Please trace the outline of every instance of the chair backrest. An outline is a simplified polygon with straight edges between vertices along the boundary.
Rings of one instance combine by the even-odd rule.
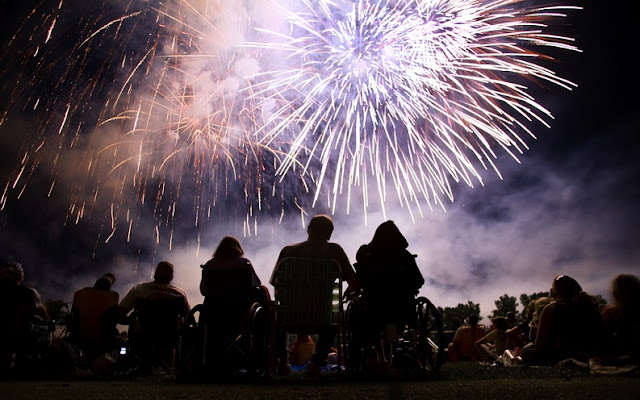
[[[334,259],[326,258],[307,258],[289,257],[279,261],[274,272],[273,284],[275,288],[275,314],[276,324],[284,328],[291,328],[312,330],[327,327],[339,323],[334,316],[342,311],[342,285],[340,265]]]
[[[146,337],[149,336],[155,340],[161,341],[170,340],[177,338],[181,325],[181,315],[184,309],[184,298],[180,296],[169,297],[137,299],[134,307],[140,326],[142,336]]]
[[[113,328],[115,328],[115,315],[111,315],[112,321],[106,321],[107,314],[114,311],[118,304],[119,297],[117,292],[99,290],[92,288],[84,288],[75,293],[72,311],[73,317],[73,323],[71,329],[72,334],[79,340],[89,342],[97,340],[104,337],[106,333],[112,334],[105,326],[111,327],[109,323],[112,322]]]
[[[247,295],[253,287],[253,272],[248,268],[228,268],[224,269],[212,269],[207,271],[208,279],[208,284],[207,293],[205,293],[205,297],[209,296],[220,297],[236,297],[240,295]]]
[[[235,332],[238,329],[243,329],[248,322],[247,317],[249,312],[250,304],[255,301],[255,297],[254,291],[257,290],[254,285],[253,276],[253,271],[248,268],[237,267],[239,268],[212,269],[208,270],[207,291],[205,294],[205,302],[207,315],[215,316],[216,329],[227,330]]]

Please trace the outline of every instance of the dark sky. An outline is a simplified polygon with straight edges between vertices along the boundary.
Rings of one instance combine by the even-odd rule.
[[[638,99],[639,35],[634,15],[623,2],[590,0],[572,3],[585,8],[567,18],[562,31],[575,38],[581,53],[555,51],[553,69],[579,86],[571,92],[552,86],[532,89],[537,101],[552,111],[551,129],[535,127],[536,140],[527,140],[530,150],[520,157],[519,165],[503,153],[497,161],[503,180],[490,171],[483,171],[484,186],[453,185],[455,201],[431,212],[426,204],[412,215],[392,201],[386,207],[386,218],[394,220],[405,234],[427,281],[423,291],[436,305],[451,306],[470,300],[481,303],[483,314],[488,314],[498,296],[545,291],[554,275],[564,273],[574,276],[586,290],[608,296],[608,284],[618,272],[639,273],[640,201],[640,145],[636,120],[640,112]],[[27,167],[28,185],[20,196],[20,188],[7,190],[7,201],[0,215],[0,258],[22,261],[29,281],[47,297],[69,299],[74,290],[91,283],[103,272],[114,271],[118,277],[116,289],[123,295],[132,283],[148,279],[154,264],[165,258],[177,265],[176,280],[198,302],[199,265],[208,259],[220,238],[229,233],[238,236],[263,280],[267,280],[281,246],[306,237],[293,197],[300,201],[308,195],[287,187],[281,198],[246,216],[245,202],[239,212],[235,198],[225,200],[212,211],[213,222],[194,230],[193,218],[176,219],[172,244],[163,233],[157,245],[151,207],[141,207],[136,224],[138,234],[127,243],[121,231],[106,243],[110,230],[110,208],[95,206],[76,224],[77,209],[70,211],[69,193],[84,179],[79,163],[64,174],[55,171],[56,157],[41,157],[32,173]],[[25,64],[21,56],[34,50],[29,35],[51,25],[57,3],[38,9],[30,19],[24,19],[33,7],[28,2],[0,1],[3,56],[0,60],[1,106],[10,111],[0,129],[0,190],[13,183],[26,149],[35,149],[45,136],[48,140],[42,152],[69,145],[74,135],[67,132],[64,140],[55,136],[66,107],[47,107],[59,93],[77,93],[81,100],[107,98],[103,86],[92,87],[92,71],[103,68],[101,85],[121,78],[104,65],[117,63],[109,46],[118,46],[119,55],[146,47],[145,39],[131,34],[130,42],[107,39],[92,43],[91,55],[82,68],[76,67],[83,51],[64,51],[115,16],[123,14],[118,2],[99,5],[82,1],[66,1],[51,40],[34,59],[56,60],[40,64],[32,60]],[[358,204],[348,214],[343,206],[335,211],[336,228],[333,239],[342,244],[352,260],[359,245],[369,241],[376,226],[384,220],[380,207],[372,204],[366,218]],[[81,120],[76,148],[67,152],[67,165],[80,158],[85,141],[82,132],[104,116],[94,103],[82,102],[68,121],[69,127]],[[71,87],[59,87],[46,80],[66,74],[78,76]],[[38,111],[21,110],[23,104],[31,104],[39,97],[42,104]],[[321,200],[315,210],[307,207],[307,214],[330,211]],[[52,179],[59,183],[48,197]],[[280,208],[287,207],[285,218],[280,218]],[[21,33],[10,42],[13,32]],[[228,191],[237,190],[231,182]]]

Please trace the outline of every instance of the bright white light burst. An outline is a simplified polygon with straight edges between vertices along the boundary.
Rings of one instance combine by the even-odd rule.
[[[472,186],[475,179],[483,183],[477,167],[495,167],[496,149],[501,148],[515,158],[527,147],[521,135],[534,136],[528,125],[533,120],[545,125],[552,115],[528,93],[527,81],[549,82],[570,90],[575,85],[542,65],[551,58],[531,49],[554,48],[577,51],[572,39],[547,33],[547,22],[579,7],[568,6],[530,7],[531,2],[511,0],[451,0],[375,1],[304,0],[298,9],[281,8],[288,25],[285,30],[265,30],[269,43],[244,43],[245,48],[266,49],[282,62],[271,70],[260,74],[261,81],[252,88],[255,97],[277,101],[278,105],[259,137],[270,145],[290,143],[287,157],[277,172],[284,175],[300,161],[317,182],[315,202],[323,186],[330,183],[334,208],[338,196],[346,190],[349,205],[353,186],[362,186],[365,211],[368,203],[368,178],[374,177],[382,205],[387,197],[386,184],[390,176],[401,202],[409,207],[414,204],[420,209],[420,200],[442,205],[441,195],[453,200],[450,180],[463,181]]]

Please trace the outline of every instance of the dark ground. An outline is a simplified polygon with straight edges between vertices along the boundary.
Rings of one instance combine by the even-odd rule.
[[[326,375],[316,380],[307,380],[299,376],[252,383],[184,384],[176,382],[169,376],[104,381],[66,380],[13,381],[0,383],[0,398],[5,400],[40,399],[56,400],[71,399],[107,400],[114,399],[170,399],[189,400],[212,399],[238,400],[251,399],[365,399],[369,400],[395,399],[537,399],[640,399],[640,377],[611,377],[593,376],[587,371],[576,368],[536,368],[530,367],[494,368],[468,363],[444,364],[440,376],[430,376],[420,380],[412,379],[387,378],[356,380]]]

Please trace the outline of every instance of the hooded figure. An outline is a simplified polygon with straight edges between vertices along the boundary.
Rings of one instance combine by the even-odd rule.
[[[414,316],[414,300],[419,290],[424,285],[424,279],[415,261],[416,256],[407,251],[408,243],[393,221],[388,221],[383,223],[377,228],[373,238],[369,244],[362,245],[357,253],[355,266],[367,304],[372,314],[376,316],[379,324],[394,323],[403,325]]]

